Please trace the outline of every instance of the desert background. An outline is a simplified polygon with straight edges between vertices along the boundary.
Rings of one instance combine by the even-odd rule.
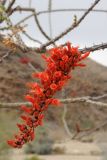
[[[4,43],[5,36],[9,35],[9,32],[0,30],[0,60],[7,53],[11,53],[7,57],[0,61],[0,160],[71,160],[107,160],[107,53],[107,49],[93,52],[91,52],[91,56],[83,62],[87,65],[83,69],[79,68],[73,71],[72,77],[62,91],[58,93],[54,96],[60,99],[70,98],[72,99],[86,97],[95,102],[96,103],[88,103],[84,101],[77,101],[72,103],[64,104],[58,107],[50,106],[48,110],[45,114],[44,124],[36,129],[36,137],[34,141],[27,144],[21,149],[12,149],[7,145],[6,141],[12,137],[17,131],[16,123],[20,122],[20,116],[22,113],[20,106],[2,105],[5,103],[7,104],[25,101],[23,96],[29,91],[25,83],[33,81],[31,74],[36,70],[41,71],[45,69],[46,65],[44,61],[41,57],[41,54],[34,48],[40,46],[22,36],[22,40],[27,44],[28,49],[25,53],[20,46],[20,44],[16,44],[14,52],[12,47]],[[69,40],[76,44],[75,34],[77,38],[77,46],[79,43],[80,48],[98,43],[107,42],[106,29],[107,24],[105,14],[94,13],[94,17],[91,12],[90,15],[79,27],[67,36],[59,41],[57,45],[65,42]],[[89,1],[79,4],[76,0],[75,4],[73,1],[67,2],[63,1],[61,2],[54,0],[51,3],[45,0],[40,2],[32,0],[27,2],[18,0],[11,6],[23,5],[21,7],[37,8],[38,11],[45,10],[47,5],[51,4],[52,9],[68,7],[75,8],[88,8],[94,1],[89,2]],[[65,20],[65,26],[61,25],[64,21],[59,17],[71,17],[71,20],[76,13],[68,12],[57,15],[51,14],[52,18],[48,13],[46,18],[41,17],[40,21],[43,27],[52,38],[64,29],[70,19]],[[42,36],[44,35],[39,35],[39,31],[33,31],[34,27],[31,19],[25,23],[29,26],[25,31],[32,35],[44,43],[47,41]],[[13,20],[13,25],[27,14],[19,12],[9,16],[12,22]],[[106,0],[102,0],[95,9],[107,10],[107,5]],[[30,59],[30,63],[24,63],[21,61],[24,56]],[[47,22],[51,17],[51,29],[47,26]],[[81,14],[80,12],[76,12],[78,19]],[[5,5],[7,7],[11,1],[7,1]],[[5,26],[4,22],[1,23],[1,27]],[[101,22],[99,27],[96,25],[99,24],[99,18]],[[60,20],[60,25],[56,23]]]

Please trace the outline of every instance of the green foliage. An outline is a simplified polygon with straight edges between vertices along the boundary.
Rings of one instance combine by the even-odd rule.
[[[6,20],[6,18],[3,14],[5,10],[5,7],[2,5],[0,5],[0,21]]]
[[[24,159],[27,160],[42,160],[37,156],[33,156],[30,158]]]
[[[25,151],[25,152],[29,154],[30,153],[34,153],[43,155],[47,154],[51,154],[52,152],[53,143],[54,143],[52,139],[51,139],[46,131],[46,128],[42,127],[44,128],[38,128],[37,132],[36,133],[36,137],[34,141],[26,146]]]

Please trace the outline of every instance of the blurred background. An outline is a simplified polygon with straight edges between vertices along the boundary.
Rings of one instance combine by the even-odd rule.
[[[14,107],[7,105],[8,103],[23,102],[24,100],[24,96],[28,91],[25,84],[32,81],[31,73],[35,71],[43,71],[45,67],[45,62],[41,59],[41,55],[34,49],[49,41],[41,32],[40,27],[46,34],[51,40],[64,31],[82,16],[85,12],[95,1],[93,0],[82,1],[64,0],[18,0],[14,1],[10,0],[5,1],[1,0],[0,4],[0,68],[0,160],[64,160],[98,160],[107,160],[107,53],[106,55],[107,49],[103,50],[92,51],[89,57],[91,57],[84,61],[87,66],[83,69],[77,68],[79,69],[73,71],[73,77],[64,88],[62,92],[56,94],[56,97],[61,98],[80,98],[88,96],[96,103],[89,103],[82,101],[76,101],[75,103],[65,104],[58,108],[52,107],[50,106],[45,116],[44,125],[36,129],[36,137],[34,141],[24,146],[24,149],[12,149],[7,145],[6,141],[12,138],[17,131],[16,123],[20,121],[20,116],[22,113],[20,106]],[[60,45],[70,41],[75,46],[79,46],[79,48],[89,47],[107,42],[107,35],[106,31],[107,25],[107,0],[100,0],[99,2],[80,24],[79,26],[57,41],[55,45]],[[24,51],[28,46],[29,50]],[[52,44],[46,48],[52,47]],[[36,21],[34,15],[34,14],[36,14]],[[3,105],[5,101],[6,105]]]

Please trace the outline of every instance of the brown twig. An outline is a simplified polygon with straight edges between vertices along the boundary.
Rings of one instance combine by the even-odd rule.
[[[86,47],[82,49],[79,49],[79,50],[83,55],[84,53],[89,51],[90,52],[94,52],[95,51],[107,49],[107,43],[101,43],[103,44],[94,45],[90,47]],[[43,49],[41,48],[34,48],[34,51],[38,51],[36,52],[41,53]],[[66,45],[66,44],[65,43],[65,45]]]
[[[30,18],[34,16],[34,14],[31,14],[27,16],[21,20],[17,23],[16,22],[15,26],[21,25],[19,24],[23,23]]]
[[[82,49],[78,49],[83,53],[88,51],[91,52],[99,50],[103,49],[101,50],[107,49],[107,43],[101,43],[103,44],[94,45],[90,47],[86,47]]]
[[[51,12],[49,13],[60,12],[70,12],[71,10],[71,12],[75,11],[76,12],[77,11],[82,12],[88,10],[86,9],[58,9],[52,10],[51,8],[51,11],[47,10],[42,11],[38,12],[37,11],[37,16],[42,15],[40,14],[45,14]],[[33,16],[34,16],[34,14],[30,14],[32,15],[27,16],[17,23],[16,25],[18,25],[24,22],[29,19]],[[100,10],[96,9],[95,11],[94,8],[91,12],[105,13],[107,13],[107,10]],[[13,9],[12,12],[17,11],[17,8],[16,10],[17,6],[16,8]],[[19,10],[18,9],[18,11],[19,11]]]
[[[46,14],[50,12],[52,13],[59,12],[78,12],[76,11],[81,12],[85,12],[88,10],[86,9],[82,9],[84,8],[78,9],[80,8],[76,9],[78,8],[70,8],[66,9],[51,9],[51,11],[47,10],[37,12],[37,14],[38,16],[42,14]],[[107,13],[107,10],[98,9],[94,9],[90,11],[92,12],[103,13]]]
[[[41,46],[41,48],[44,48],[50,45],[54,42],[55,42],[61,38],[74,29],[81,23],[90,12],[98,3],[100,0],[95,0],[95,1],[89,8],[82,16],[77,22],[75,25],[73,24],[60,34],[53,39],[46,43]]]
[[[22,33],[27,37],[34,42],[39,43],[41,45],[42,45],[42,41],[41,43],[40,41],[35,39],[28,34],[27,32],[23,31]]]
[[[32,8],[25,8],[17,7],[17,11],[21,11],[32,12],[34,14],[32,14],[34,17],[36,23],[40,31],[44,36],[46,39],[51,40],[51,39],[46,33],[41,26],[38,19],[36,12],[36,10]],[[53,43],[54,45],[54,42]]]
[[[8,6],[6,10],[6,14],[7,13],[10,11],[16,0],[11,0],[11,1]]]
[[[74,134],[75,135],[71,138],[74,139],[80,140],[82,137],[87,136],[91,134],[96,131],[97,131],[106,125],[107,125],[107,119],[105,119],[105,120],[94,128],[92,129],[83,130],[82,132]]]

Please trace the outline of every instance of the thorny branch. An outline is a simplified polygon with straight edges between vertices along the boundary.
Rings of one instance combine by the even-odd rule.
[[[57,36],[53,39],[40,47],[43,48],[44,48],[48,46],[54,42],[55,42],[61,38],[74,29],[79,25],[90,12],[100,1],[101,0],[95,0],[95,1],[89,8],[82,16],[77,22],[76,24],[73,24],[69,27],[63,32],[61,34]]]
[[[46,38],[49,40],[51,40],[51,39],[46,33],[41,26],[38,19],[37,14],[35,9],[31,8],[24,8],[18,7],[17,10],[20,11],[28,11],[32,12],[36,23],[40,31],[45,37]],[[54,42],[53,41],[53,43],[54,43]]]
[[[82,49],[79,50],[83,53],[89,51],[91,52],[99,50],[103,49],[101,50],[103,50],[107,48],[107,43],[101,43],[103,44],[94,45],[90,47],[86,47]]]
[[[70,11],[73,12],[74,11],[76,12],[76,11],[83,12],[83,11],[86,11],[87,9],[55,9],[53,10],[51,9],[51,11],[48,10],[40,11],[36,13],[38,17],[38,16],[42,14],[46,14],[46,13],[54,13],[54,12],[70,12]],[[31,14],[22,19],[21,21],[18,22],[16,25],[16,26],[26,21],[27,20],[34,16],[34,14]],[[91,12],[98,12],[98,13],[107,13],[107,10],[98,10],[98,9],[93,9]],[[17,9],[17,8],[16,8]],[[17,10],[16,10],[17,11]]]
[[[100,1],[96,0],[94,3],[88,10],[84,9],[65,9],[66,12],[67,10],[70,11],[70,10],[73,11],[77,11],[75,10],[81,11],[85,11],[84,15],[80,18],[76,24],[77,25],[72,25],[71,29],[72,27],[74,28],[81,22],[90,11],[101,12],[107,12],[106,10],[92,10],[95,5]],[[30,11],[34,13],[32,14],[27,17],[26,17],[22,20],[19,22],[21,23],[26,20],[32,16],[36,16],[35,19],[36,17],[35,21],[36,19],[37,26],[38,24],[37,21],[38,23],[37,15],[41,15],[40,14],[48,12],[49,11],[43,11],[36,13],[35,14],[35,9],[30,8],[26,8],[16,7],[15,9],[18,11]],[[95,45],[91,47],[85,48],[81,50],[82,52],[89,51],[94,51],[107,48],[107,44],[105,43],[99,45]],[[29,39],[34,41],[36,42],[36,40],[34,40],[31,36],[30,38],[29,35],[27,33],[23,33],[27,35],[25,36],[29,37],[29,38]],[[55,12],[59,10],[59,11],[64,11],[64,9],[58,10],[60,9],[56,10],[53,10],[53,12]],[[39,51],[41,52],[42,49],[40,48],[39,50],[37,47],[37,50],[34,50],[38,52]],[[38,27],[39,27],[39,29],[41,28],[40,24]],[[16,24],[19,25],[19,24],[20,23]],[[43,45],[42,45],[40,46],[45,46]],[[12,4],[12,1],[11,2]]]
[[[104,43],[96,45],[90,47],[86,47],[82,49],[80,49],[81,53],[84,54],[84,52],[91,51],[89,52],[97,51],[103,49],[101,50],[107,49],[107,43]],[[31,51],[33,51],[37,54],[42,53],[42,49],[41,51],[40,48],[27,48],[28,52]],[[1,62],[11,54],[7,54],[7,53],[2,57],[0,58],[0,62]],[[17,48],[21,49],[21,51],[23,51],[23,47],[22,49],[21,46],[16,45]],[[42,43],[40,42],[38,41],[38,43]],[[27,36],[28,36],[28,35],[27,34]],[[29,38],[30,38],[30,37],[29,36]],[[33,39],[32,38],[32,40],[33,40]],[[35,39],[35,41],[36,41],[36,40]]]

